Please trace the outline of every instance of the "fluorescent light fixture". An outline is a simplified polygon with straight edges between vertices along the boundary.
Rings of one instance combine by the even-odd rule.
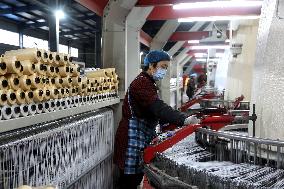
[[[206,62],[208,60],[204,58],[197,58],[196,61],[201,62]]]
[[[61,19],[63,19],[65,16],[64,12],[62,11],[64,10],[59,10],[61,9],[57,10],[56,9],[55,14],[56,18]]]
[[[173,9],[193,9],[212,8],[225,8],[244,7],[257,7],[262,6],[262,1],[251,1],[242,0],[238,1],[219,1],[203,2],[187,3],[183,3],[177,4],[173,6]]]
[[[194,57],[199,58],[201,58],[207,56],[207,54],[205,53],[196,53],[195,52]]]
[[[197,50],[206,49],[204,50],[209,49],[228,49],[231,47],[228,45],[213,45],[211,46],[191,46],[190,49],[193,50]]]
[[[191,44],[199,44],[199,40],[189,40],[188,43]]]
[[[233,16],[220,16],[204,17],[198,17],[182,18],[178,19],[178,22],[188,22],[205,21],[225,21],[242,20],[259,19],[260,17],[261,16],[257,15],[241,16],[235,15],[236,16],[232,15]]]

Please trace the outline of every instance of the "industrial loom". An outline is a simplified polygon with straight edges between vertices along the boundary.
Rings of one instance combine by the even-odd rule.
[[[144,160],[145,173],[150,183],[157,189],[172,188],[200,188],[204,189],[209,188],[235,188],[284,188],[284,151],[284,141],[263,139],[247,135],[247,133],[242,130],[247,129],[248,121],[251,120],[254,134],[255,122],[257,118],[255,112],[255,105],[253,105],[253,114],[249,116],[247,103],[241,104],[244,97],[239,97],[233,103],[233,109],[217,107],[214,111],[204,109],[196,115],[202,116],[201,123],[194,125],[189,125],[175,130],[173,135],[156,143],[145,149],[143,156]],[[220,103],[221,99],[203,99],[203,104],[207,104],[215,101]],[[247,127],[242,127],[244,122]],[[224,101],[220,104],[227,104]],[[246,107],[243,111],[241,107]],[[243,124],[238,124],[240,120]]]
[[[113,120],[113,112],[109,109],[103,109],[101,110],[89,112],[42,124],[38,124],[27,128],[2,134],[0,137],[0,189],[13,189],[23,185],[38,186],[51,185],[55,186],[59,189],[76,188],[92,189],[97,188],[107,189],[112,187],[112,180],[103,178],[112,178],[112,161],[111,156],[113,149],[113,137],[114,133]]]

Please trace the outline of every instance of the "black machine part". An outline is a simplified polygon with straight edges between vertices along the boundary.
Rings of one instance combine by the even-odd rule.
[[[199,189],[197,188],[199,187],[190,185],[181,181],[177,178],[171,176],[167,174],[166,173],[166,172],[159,169],[152,164],[146,164],[148,165],[144,165],[144,172],[151,182],[151,185],[156,188],[159,189]]]

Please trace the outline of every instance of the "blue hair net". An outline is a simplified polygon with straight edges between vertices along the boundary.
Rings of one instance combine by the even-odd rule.
[[[149,66],[150,63],[154,63],[162,61],[170,61],[171,59],[170,55],[167,52],[163,51],[153,50],[155,51],[150,51],[146,56],[144,59],[144,66]]]

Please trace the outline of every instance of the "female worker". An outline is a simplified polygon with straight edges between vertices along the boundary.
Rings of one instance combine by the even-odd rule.
[[[122,108],[122,118],[116,133],[114,151],[114,163],[119,167],[121,175],[119,181],[120,188],[125,189],[136,189],[142,180],[143,176],[142,163],[142,153],[144,149],[151,141],[155,136],[155,128],[159,122],[174,124],[178,126],[186,125],[199,122],[196,117],[188,117],[184,114],[171,108],[158,97],[157,88],[155,81],[161,80],[165,77],[171,58],[165,51],[150,51],[144,59],[144,71],[139,74],[132,82],[129,87],[124,100]]]

